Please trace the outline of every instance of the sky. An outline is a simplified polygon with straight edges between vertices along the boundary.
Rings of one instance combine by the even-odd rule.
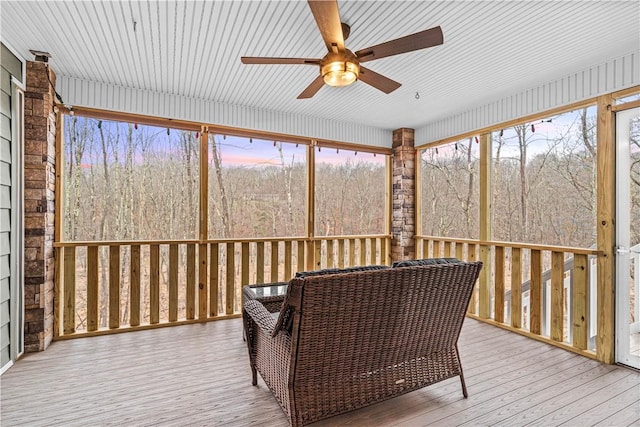
[[[217,148],[221,157],[223,166],[251,166],[280,165],[282,161],[277,146],[281,145],[285,164],[306,163],[306,146],[292,143],[283,143],[265,140],[231,136],[215,135],[210,135],[210,142],[215,139]],[[94,164],[101,161],[102,154],[99,130],[102,130],[104,135],[114,141],[117,137],[119,142],[113,146],[117,147],[119,161],[123,161],[126,150],[125,142],[128,131],[129,123],[102,121],[78,117],[78,129],[82,129],[82,123],[87,122],[90,131],[88,139],[93,138],[93,153],[86,149],[82,162],[83,167],[89,167]],[[154,154],[180,155],[180,141],[181,131],[177,130],[144,125],[135,125],[132,131],[133,139],[138,145],[133,160],[142,163],[145,155],[139,141],[152,141],[148,150]],[[316,152],[316,163],[341,164],[349,158],[350,162],[366,162],[384,165],[386,156],[348,150],[338,150],[325,147]],[[213,154],[210,148],[209,153],[209,163],[213,163]],[[70,123],[71,117],[66,116],[66,126]],[[190,132],[193,137],[199,137],[198,132]],[[114,160],[113,149],[109,155]],[[67,136],[69,131],[65,130]]]

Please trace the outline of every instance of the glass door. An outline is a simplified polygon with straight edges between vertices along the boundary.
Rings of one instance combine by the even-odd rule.
[[[616,362],[640,369],[640,305],[638,299],[640,295],[640,107],[621,111],[616,114],[616,134],[617,154],[616,158],[617,214],[617,262],[616,279],[617,285],[616,324]]]

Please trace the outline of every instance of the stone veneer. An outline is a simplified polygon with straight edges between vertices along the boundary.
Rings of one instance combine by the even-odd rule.
[[[55,93],[53,88],[55,84],[55,75],[44,62],[26,62],[26,86],[24,112],[24,141],[24,204],[25,216],[24,221],[25,233],[24,252],[25,334],[25,352],[42,351],[49,345],[53,337],[54,311],[54,252],[53,248],[54,234],[55,164],[55,146],[56,116],[53,110]]]
[[[397,261],[415,258],[415,162],[414,129],[402,128],[393,132],[392,150],[393,154],[392,190],[391,261]]]

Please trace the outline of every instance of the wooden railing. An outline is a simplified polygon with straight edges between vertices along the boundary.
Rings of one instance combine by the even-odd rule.
[[[470,261],[483,260],[484,267],[470,303],[468,311],[469,316],[576,352],[595,359],[596,330],[596,263],[598,251],[590,249],[528,244],[421,236],[416,236],[416,257],[452,257]]]
[[[386,235],[368,235],[364,236],[335,236],[310,238],[292,238],[217,240],[78,242],[60,242],[54,244],[57,260],[56,281],[56,338],[92,335],[186,323],[191,323],[240,316],[241,288],[244,284],[287,281],[298,271],[372,264],[388,264],[390,236]]]

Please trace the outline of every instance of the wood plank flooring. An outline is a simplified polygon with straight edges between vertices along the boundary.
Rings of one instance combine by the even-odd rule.
[[[1,377],[0,424],[4,426],[251,426],[288,426],[287,419],[263,382],[252,388],[245,344],[242,340],[240,319],[206,323],[55,342],[46,352],[26,355]],[[640,426],[640,373],[621,367],[609,366],[471,319],[466,319],[460,341],[461,356],[469,393],[468,400],[462,397],[459,379],[452,379],[373,406],[319,422],[314,426],[447,426],[451,425],[482,426],[569,425]]]

